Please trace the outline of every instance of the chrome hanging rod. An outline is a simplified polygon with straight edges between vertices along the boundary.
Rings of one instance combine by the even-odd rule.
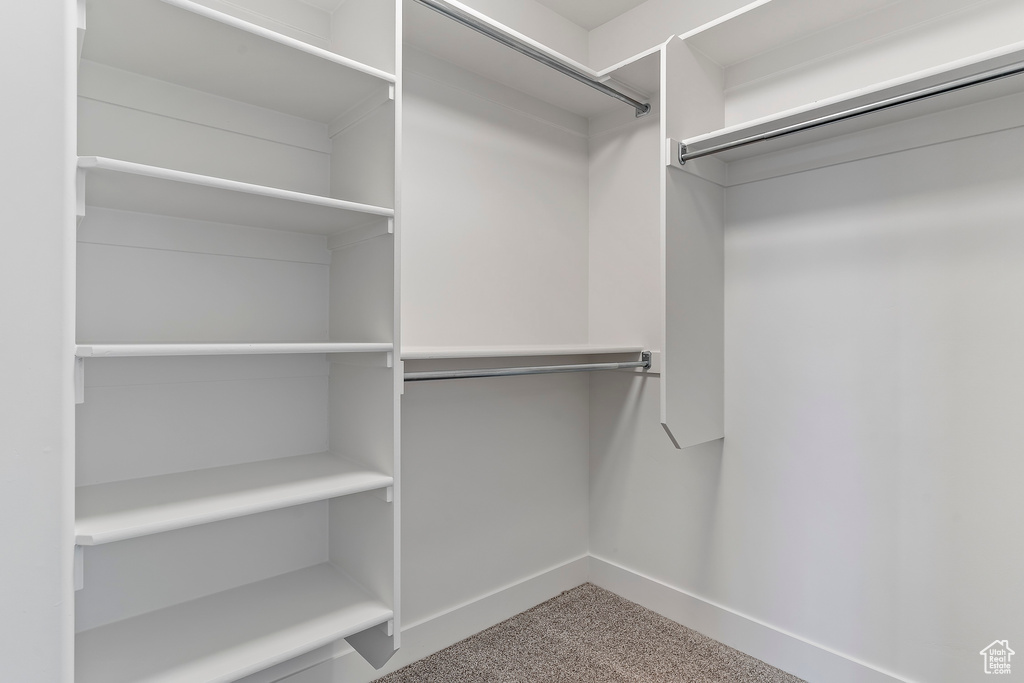
[[[651,112],[651,105],[632,98],[616,90],[571,66],[562,62],[512,35],[483,22],[472,15],[450,5],[442,0],[416,0],[421,4],[516,51],[566,75],[598,91],[634,107],[638,118]]]
[[[404,378],[406,382],[456,379],[514,376],[547,374],[640,368],[651,369],[651,352],[644,351],[640,361],[543,366],[457,370],[412,372],[405,373]]]
[[[684,143],[679,143],[678,160],[681,165],[690,160],[712,155],[729,150],[801,132],[884,110],[974,86],[1024,73],[1024,62],[990,70],[944,83],[829,115],[755,135],[691,152]]]

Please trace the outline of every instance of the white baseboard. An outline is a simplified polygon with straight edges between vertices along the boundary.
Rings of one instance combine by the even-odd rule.
[[[589,580],[596,585],[650,609],[672,620],[812,683],[912,683],[906,679],[769,625],[763,622],[595,556],[590,556]]]
[[[577,587],[588,580],[589,556],[585,555],[500,589],[422,621],[405,626],[402,630],[402,645],[394,657],[383,669],[376,671],[352,650],[343,652],[334,658],[293,675],[278,679],[282,683],[366,683],[460,641],[552,598],[564,591]]]
[[[383,669],[375,671],[350,648],[297,674],[295,664],[287,671],[282,667],[276,677],[268,670],[269,676],[245,682],[312,683],[366,683],[462,640],[588,581],[712,638],[812,683],[914,683],[909,680],[800,637],[601,558],[585,555],[403,628],[402,647]]]

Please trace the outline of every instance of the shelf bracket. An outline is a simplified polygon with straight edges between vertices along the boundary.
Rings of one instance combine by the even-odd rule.
[[[74,567],[73,571],[74,581],[74,590],[77,591],[84,589],[84,547],[80,545],[74,545]]]
[[[387,487],[370,491],[371,494],[387,503],[393,503],[394,499],[394,486],[387,486]]]
[[[74,368],[75,404],[82,404],[85,400],[85,359],[81,357],[75,357]]]
[[[87,171],[80,168],[76,170],[76,226],[80,226],[86,214],[85,197]]]
[[[388,234],[394,234],[395,230],[395,221],[393,217],[389,217],[387,220],[387,230]]]
[[[387,623],[383,623],[348,637],[344,639],[372,666],[376,669],[382,668],[394,654],[396,649],[396,636],[394,632],[394,620],[390,619]]]

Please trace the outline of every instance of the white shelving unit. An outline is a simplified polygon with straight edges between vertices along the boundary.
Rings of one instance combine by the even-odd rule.
[[[685,394],[685,387],[701,386],[706,397],[721,391],[721,382],[706,374],[708,356],[717,355],[715,377],[721,377],[723,334],[711,335],[708,330],[724,330],[721,305],[695,305],[693,294],[704,282],[724,280],[723,239],[730,188],[1008,129],[1020,125],[1018,112],[1024,77],[1014,76],[789,135],[678,163],[679,143],[691,153],[802,124],[1015,64],[1024,59],[1024,47],[1012,31],[990,31],[971,41],[959,40],[958,14],[970,9],[965,3],[886,3],[864,0],[802,13],[798,0],[759,0],[669,42],[664,116],[666,305],[665,371],[662,402],[663,422],[684,432],[713,433],[722,429],[721,421]],[[986,103],[998,101],[1004,105],[989,108]]]
[[[762,135],[776,129],[809,123],[849,110],[899,98],[915,92],[973,77],[1024,62],[1024,43],[1016,43],[789,109],[680,140],[691,152]],[[692,167],[720,184],[731,185],[771,177],[770,161],[732,164],[757,157],[809,146],[884,127],[895,127],[902,123],[1019,93],[1022,89],[1020,76],[1010,76],[1002,79],[902,105],[795,134],[721,152],[711,160],[697,159]],[[904,125],[902,140],[886,146],[890,152],[949,140],[952,134],[920,127],[915,135]],[[831,158],[809,159],[796,168],[788,159],[782,165],[775,161],[775,173],[790,173],[837,161],[834,155],[838,146],[832,142]],[[842,160],[848,161],[874,154],[876,147],[868,144],[858,151],[845,150]],[[975,134],[999,128],[999,123],[978,122],[967,134]],[[670,161],[678,167],[678,159],[673,155]],[[700,33],[692,39],[699,44]]]
[[[348,636],[385,623],[393,618],[393,612],[329,564],[321,564],[87,631],[78,638],[78,683],[133,683],[144,681],[227,683]]]
[[[328,235],[365,224],[374,217],[394,218],[394,209],[336,199],[123,161],[94,157],[82,157],[78,163],[82,187],[79,215],[84,216],[86,206],[170,216],[185,219]]]
[[[394,478],[330,453],[320,453],[123,481],[80,487],[76,492],[76,544],[83,546],[97,545],[212,522],[393,486]]]
[[[75,681],[225,683],[316,650],[326,659],[346,640],[373,665],[380,667],[399,646],[400,610],[398,603],[400,363],[392,356],[400,343],[397,292],[399,253],[396,163],[400,125],[401,2],[351,0],[330,10],[281,3],[273,8],[173,0],[85,0],[80,18],[77,303],[76,577]],[[320,34],[289,30],[291,11],[316,20]],[[188,570],[164,569],[194,557]],[[222,552],[244,539],[245,551]]]
[[[374,94],[377,89],[394,85],[395,75],[261,27],[190,0],[89,0],[82,58],[179,85],[326,124]]]
[[[78,345],[76,352],[77,358],[116,358],[139,357],[253,355],[304,354],[332,354],[339,353],[352,354],[390,352],[393,348],[390,343],[345,343],[316,342],[312,343],[230,343],[190,344],[186,343],[174,344],[100,344]]]

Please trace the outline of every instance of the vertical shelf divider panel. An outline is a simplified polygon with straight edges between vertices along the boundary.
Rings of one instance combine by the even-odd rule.
[[[75,680],[84,683],[135,682],[226,683],[273,666],[293,673],[344,648],[345,640],[377,669],[389,660],[400,643],[399,575],[400,321],[401,0],[349,0],[330,10],[303,5],[300,14],[325,32],[312,45],[252,21],[302,35],[286,22],[291,0],[282,0],[271,19],[251,0],[240,0],[225,13],[190,0],[80,0],[77,320],[77,341],[76,548]]]
[[[665,318],[661,386],[661,422],[676,448],[684,448],[724,437],[724,189],[674,166],[672,140],[721,116],[721,71],[708,59],[675,36],[662,47],[662,110],[661,117],[663,148],[662,202],[662,238]]]

